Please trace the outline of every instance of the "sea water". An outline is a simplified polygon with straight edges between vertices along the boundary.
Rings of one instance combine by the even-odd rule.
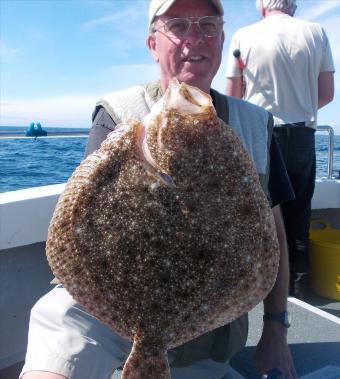
[[[54,184],[66,182],[74,170],[79,164],[83,158],[87,141],[87,138],[72,137],[46,138],[38,138],[36,139],[32,138],[4,139],[0,138],[0,192],[14,191],[21,189]],[[317,178],[327,177],[328,141],[328,136],[317,132],[316,136]],[[338,176],[340,169],[340,136],[335,136],[333,172],[334,176]],[[79,129],[46,128],[49,135],[54,134],[66,133],[70,135],[81,131],[87,133],[88,129],[79,130]],[[19,134],[24,135],[26,128],[0,127],[0,137],[11,134]]]

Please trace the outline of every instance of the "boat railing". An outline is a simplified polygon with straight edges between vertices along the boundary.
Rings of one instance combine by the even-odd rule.
[[[318,125],[317,128],[317,132],[328,132],[328,150],[327,171],[327,179],[332,179],[333,175],[333,165],[334,145],[334,130],[331,126],[327,125]]]
[[[334,130],[331,126],[327,125],[317,125],[317,132],[328,132],[328,148],[327,171],[327,179],[333,179],[333,173],[334,139]],[[58,132],[50,133],[46,136],[40,136],[37,138],[76,138],[78,137],[87,138],[89,133],[90,132],[82,130],[83,131],[62,132]],[[28,137],[23,134],[20,134],[8,132],[0,134],[0,139],[3,139],[36,138],[38,137]],[[340,178],[340,171],[339,176]]]
[[[89,132],[89,131],[84,130],[76,131],[78,130],[74,130],[72,131],[54,131],[52,132],[48,131],[47,135],[39,135],[37,136],[33,135],[31,136],[21,132],[13,131],[15,132],[9,131],[1,132],[0,135],[0,140],[5,139],[3,140],[10,139],[38,139],[63,138],[88,138]]]

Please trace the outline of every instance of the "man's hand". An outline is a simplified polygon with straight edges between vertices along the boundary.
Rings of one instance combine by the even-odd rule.
[[[281,371],[282,375],[278,376],[278,379],[298,379],[295,369],[291,353],[287,343],[287,329],[277,321],[265,321],[261,338],[257,346],[255,354],[255,360],[257,369],[261,374],[265,374],[272,369],[276,368]]]

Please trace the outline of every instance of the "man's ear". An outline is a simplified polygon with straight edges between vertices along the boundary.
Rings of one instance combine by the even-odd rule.
[[[155,62],[159,63],[159,58],[156,47],[156,40],[154,35],[150,34],[149,34],[146,40],[146,43],[153,58]]]
[[[223,46],[225,39],[225,34],[223,29],[222,34],[222,48],[223,50]]]

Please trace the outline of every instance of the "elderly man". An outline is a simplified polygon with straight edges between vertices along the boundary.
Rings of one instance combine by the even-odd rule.
[[[290,294],[301,297],[308,270],[308,243],[311,206],[315,180],[315,145],[314,134],[317,123],[317,110],[332,101],[334,93],[334,81],[333,77],[334,67],[327,35],[320,25],[293,18],[296,7],[296,0],[257,0],[257,6],[264,20],[236,31],[232,39],[228,56],[227,81],[227,95],[239,97],[263,107],[274,115],[274,134],[277,138],[295,194],[295,199],[282,205],[282,211],[288,240],[290,264]]]
[[[211,95],[219,117],[230,124],[239,135],[255,163],[264,190],[269,196],[268,186],[281,248],[280,265],[276,283],[264,303],[265,312],[263,333],[256,354],[259,369],[262,374],[275,367],[281,370],[287,379],[297,378],[287,344],[286,302],[288,287],[288,264],[283,225],[278,204],[291,199],[292,192],[275,145],[271,140],[272,116],[263,109],[237,99],[230,99],[209,87],[219,67],[224,39],[223,26],[223,9],[220,0],[151,0],[149,13],[150,32],[147,38],[147,44],[154,59],[160,66],[161,71],[160,82],[133,88],[106,96],[98,102],[93,117],[93,123],[87,148],[87,154],[97,149],[110,131],[115,129],[117,124],[131,117],[141,118],[150,111],[150,106],[160,98],[166,89],[171,78],[175,77],[180,81],[196,86]],[[25,379],[58,379],[109,378],[113,371],[123,365],[131,348],[131,343],[123,339],[82,309],[72,298],[62,286],[58,286],[40,300],[32,309],[26,362],[21,375]],[[172,379],[204,379],[223,378],[228,370],[228,360],[245,345],[247,334],[247,316],[245,315],[232,323],[208,333],[168,352]],[[272,168],[269,176],[269,159]]]

